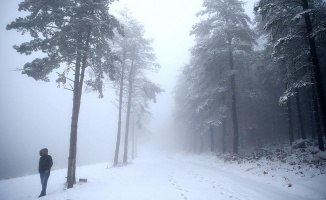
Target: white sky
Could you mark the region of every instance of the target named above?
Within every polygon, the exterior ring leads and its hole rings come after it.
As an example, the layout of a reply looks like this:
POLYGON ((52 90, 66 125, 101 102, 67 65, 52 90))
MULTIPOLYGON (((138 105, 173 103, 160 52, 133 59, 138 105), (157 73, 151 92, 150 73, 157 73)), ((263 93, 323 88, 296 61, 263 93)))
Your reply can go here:
MULTIPOLYGON (((0 1, 0 38, 1 42, 0 53, 1 66, 0 71, 0 161, 0 168, 3 172, 8 169, 16 170, 23 165, 17 165, 17 161, 26 163, 37 163, 39 148, 48 147, 56 162, 66 164, 67 159, 72 105, 72 92, 56 87, 55 78, 49 83, 40 82, 12 70, 16 68, 22 68, 25 63, 32 60, 33 56, 25 56, 17 53, 11 46, 27 41, 26 37, 15 31, 4 30, 6 25, 22 14, 18 12, 18 4, 21 0, 0 1)), ((131 11, 136 19, 145 26, 146 36, 155 40, 153 46, 161 68, 156 75, 150 76, 167 91, 159 96, 157 104, 151 105, 154 119, 150 126, 151 131, 155 134, 158 132, 167 134, 172 119, 173 103, 173 96, 172 92, 179 69, 189 61, 189 49, 193 44, 193 39, 188 35, 192 25, 197 22, 195 15, 201 8, 201 0, 120 0, 114 3, 113 10, 127 6, 131 11)), ((78 160, 84 162, 91 159, 103 161, 112 158, 117 128, 117 110, 111 103, 116 97, 112 91, 106 90, 104 99, 99 100, 96 93, 84 93, 80 113, 78 147, 78 160), (102 158, 94 158, 94 154, 102 158)), ((28 165, 33 167, 33 164, 28 165)))

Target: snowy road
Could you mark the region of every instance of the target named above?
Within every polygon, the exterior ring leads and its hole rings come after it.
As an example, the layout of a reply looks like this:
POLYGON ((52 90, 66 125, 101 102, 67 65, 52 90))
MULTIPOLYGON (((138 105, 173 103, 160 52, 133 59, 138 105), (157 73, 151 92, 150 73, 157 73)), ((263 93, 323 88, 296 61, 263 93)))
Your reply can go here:
MULTIPOLYGON (((78 178, 88 178, 88 183, 78 184, 72 189, 66 190, 64 186, 66 170, 57 170, 53 171, 49 180, 48 189, 48 195, 41 199, 62 200, 291 200, 324 199, 322 196, 313 196, 314 192, 312 188, 308 189, 299 193, 285 186, 276 187, 255 179, 249 179, 221 169, 217 166, 208 166, 204 164, 196 164, 193 162, 166 156, 152 156, 139 157, 134 163, 124 167, 112 168, 108 168, 108 164, 101 164, 90 166, 81 167, 77 169, 77 174, 78 178)), ((37 174, 20 178, 0 181, 0 200, 36 199, 40 189, 39 178, 37 174)))
POLYGON ((178 200, 176 199, 192 200, 208 200, 212 199, 227 200, 233 199, 238 200, 306 200, 308 197, 301 197, 290 194, 284 189, 276 188, 270 185, 239 177, 226 171, 222 171, 216 168, 191 163, 170 158, 162 159, 146 159, 137 161, 131 168, 138 169, 134 170, 124 169, 116 173, 121 173, 121 176, 118 176, 117 184, 115 185, 113 190, 119 190, 125 188, 124 192, 112 199, 137 199, 141 200, 146 199, 164 200, 169 199, 178 200), (124 173, 129 173, 128 176, 123 176, 124 173), (119 177, 124 177, 122 180, 119 177))

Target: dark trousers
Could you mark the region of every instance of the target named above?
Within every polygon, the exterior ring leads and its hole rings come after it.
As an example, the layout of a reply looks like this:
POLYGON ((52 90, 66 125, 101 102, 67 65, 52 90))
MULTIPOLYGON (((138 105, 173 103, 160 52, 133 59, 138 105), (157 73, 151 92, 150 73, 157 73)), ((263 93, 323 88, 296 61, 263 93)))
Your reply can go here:
POLYGON ((40 177, 42 188, 42 190, 40 196, 45 196, 46 194, 46 192, 47 182, 50 175, 50 172, 45 172, 47 173, 40 173, 40 177))

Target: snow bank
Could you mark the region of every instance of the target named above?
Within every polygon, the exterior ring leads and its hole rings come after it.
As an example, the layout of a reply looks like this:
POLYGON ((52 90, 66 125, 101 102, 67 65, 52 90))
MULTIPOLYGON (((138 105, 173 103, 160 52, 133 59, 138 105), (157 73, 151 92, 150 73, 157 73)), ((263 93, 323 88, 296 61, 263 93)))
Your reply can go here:
MULTIPOLYGON (((52 171, 49 181, 47 195, 41 199, 62 200, 111 200, 199 200, 228 200, 232 199, 241 200, 321 200, 326 198, 326 191, 324 187, 326 183, 326 176, 320 172, 319 168, 312 166, 308 168, 276 160, 272 161, 264 156, 258 159, 241 159, 234 157, 229 160, 222 157, 218 157, 214 154, 195 155, 185 154, 170 155, 164 154, 151 154, 138 158, 130 165, 114 168, 110 167, 112 163, 105 163, 77 168, 77 180, 84 177, 88 182, 78 183, 73 188, 68 190, 65 185, 66 169, 52 171)), ((38 174, 0 181, 0 200, 23 200, 37 199, 41 188, 38 174)))

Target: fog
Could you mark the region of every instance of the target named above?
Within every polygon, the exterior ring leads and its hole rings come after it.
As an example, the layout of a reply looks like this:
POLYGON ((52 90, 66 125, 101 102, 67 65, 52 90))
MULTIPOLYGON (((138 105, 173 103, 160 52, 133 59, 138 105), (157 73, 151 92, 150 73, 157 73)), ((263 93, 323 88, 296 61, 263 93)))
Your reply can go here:
MULTIPOLYGON (((45 147, 49 148, 49 154, 54 158, 54 169, 67 167, 72 104, 72 92, 58 87, 55 81, 56 75, 52 73, 50 82, 35 81, 15 69, 22 68, 25 63, 32 60, 37 54, 29 56, 21 55, 12 48, 13 45, 28 41, 28 37, 14 31, 6 31, 5 26, 16 18, 24 14, 18 12, 18 4, 21 0, 12 0, 10 1, 1 1, 0 6, 1 45, 0 52, 1 59, 0 78, 1 83, 0 114, 0 159, 0 179, 37 173, 39 149, 45 147)), ((151 110, 153 118, 146 128, 152 135, 150 142, 165 141, 161 146, 167 146, 173 133, 172 127, 174 102, 173 97, 173 90, 179 70, 189 59, 189 49, 193 44, 193 39, 189 34, 192 25, 197 21, 195 14, 201 7, 201 0, 136 0, 121 0, 115 2, 111 10, 115 12, 127 5, 136 19, 145 26, 146 37, 155 39, 153 45, 158 61, 161 67, 157 74, 151 74, 151 78, 161 85, 165 92, 159 95, 156 104, 151 104, 151 110)), ((115 147, 117 127, 117 118, 118 108, 112 103, 117 98, 113 90, 106 88, 103 99, 99 99, 96 93, 83 92, 78 131, 77 164, 81 165, 112 161, 115 147)), ((252 5, 252 1, 247 6, 248 10, 252 5)))

